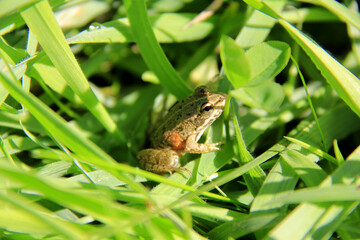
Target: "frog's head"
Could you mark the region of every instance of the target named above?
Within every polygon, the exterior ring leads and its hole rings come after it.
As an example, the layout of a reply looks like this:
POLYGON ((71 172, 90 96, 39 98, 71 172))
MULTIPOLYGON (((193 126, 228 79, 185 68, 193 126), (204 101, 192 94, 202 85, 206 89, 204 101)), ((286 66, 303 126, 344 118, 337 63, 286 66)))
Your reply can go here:
POLYGON ((205 129, 209 126, 220 116, 224 109, 226 100, 226 95, 221 93, 214 92, 210 92, 209 90, 204 87, 198 87, 195 91, 194 96, 196 96, 197 110, 196 108, 197 113, 194 122, 196 126, 197 140, 201 136, 205 129))
POLYGON ((198 101, 196 101, 200 104, 197 106, 197 111, 199 115, 204 116, 204 118, 214 118, 214 120, 220 116, 225 106, 226 99, 226 95, 222 93, 214 92, 210 92, 206 87, 202 86, 197 88, 196 89, 194 95, 197 96, 198 101))

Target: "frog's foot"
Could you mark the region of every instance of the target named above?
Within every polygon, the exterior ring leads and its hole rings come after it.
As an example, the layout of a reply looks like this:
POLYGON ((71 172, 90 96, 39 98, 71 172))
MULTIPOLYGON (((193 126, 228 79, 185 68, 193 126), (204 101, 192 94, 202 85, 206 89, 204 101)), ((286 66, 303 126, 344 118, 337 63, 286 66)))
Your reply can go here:
POLYGON ((195 135, 191 136, 186 140, 186 145, 184 151, 184 152, 193 153, 203 153, 215 151, 220 150, 220 148, 216 146, 223 144, 222 142, 214 143, 211 144, 207 143, 197 143, 196 140, 197 140, 195 135))
POLYGON ((205 143, 208 145, 212 145, 217 148, 218 151, 224 151, 220 148, 218 147, 217 146, 225 144, 225 142, 223 141, 221 142, 220 142, 209 144, 205 143))
POLYGON ((159 174, 163 174, 169 172, 171 175, 173 171, 183 170, 188 172, 192 176, 191 172, 187 169, 183 167, 177 167, 179 163, 179 156, 176 151, 169 149, 144 149, 139 152, 137 156, 138 161, 141 168, 154 173, 159 174))

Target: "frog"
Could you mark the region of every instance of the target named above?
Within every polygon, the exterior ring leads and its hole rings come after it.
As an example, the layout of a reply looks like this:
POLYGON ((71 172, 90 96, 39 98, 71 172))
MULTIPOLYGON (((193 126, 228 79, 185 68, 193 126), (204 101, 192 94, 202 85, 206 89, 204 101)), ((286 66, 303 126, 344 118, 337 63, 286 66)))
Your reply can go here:
POLYGON ((223 142, 209 144, 197 142, 204 132, 222 113, 224 109, 226 100, 226 95, 222 93, 209 91, 206 87, 201 86, 196 88, 193 94, 174 104, 168 111, 166 115, 158 120, 154 127, 150 135, 151 147, 138 152, 137 157, 139 165, 142 169, 158 174, 170 173, 170 175, 175 171, 186 171, 192 176, 191 172, 187 168, 179 166, 180 156, 185 153, 193 153, 197 154, 210 152, 220 150, 218 146, 223 142))

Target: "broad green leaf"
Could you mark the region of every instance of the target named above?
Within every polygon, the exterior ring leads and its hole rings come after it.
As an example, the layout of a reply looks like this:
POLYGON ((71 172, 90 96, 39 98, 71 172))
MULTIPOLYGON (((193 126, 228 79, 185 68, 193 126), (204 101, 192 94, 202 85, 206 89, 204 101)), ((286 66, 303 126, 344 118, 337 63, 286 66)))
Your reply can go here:
POLYGON ((104 23, 103 24, 95 23, 91 24, 88 29, 81 32, 73 36, 68 38, 67 41, 69 44, 88 43, 122 43, 131 42, 135 41, 129 25, 129 22, 127 18, 123 18, 125 19, 121 19, 104 23))
MULTIPOLYGON (((238 45, 244 48, 248 48, 261 43, 266 40, 276 22, 276 20, 259 11, 252 11, 250 16, 246 20, 246 22, 238 35, 235 40, 238 45)), ((287 2, 285 1, 280 1, 264 0, 271 8, 277 11, 282 11, 287 2)), ((300 11, 297 8, 296 11, 300 11)))
MULTIPOLYGON (((360 80, 352 73, 331 56, 315 42, 289 23, 281 18, 274 10, 268 7, 265 3, 254 0, 246 0, 246 2, 261 11, 277 19, 280 24, 288 31, 291 36, 301 47, 311 59, 331 86, 336 90, 339 95, 358 116, 360 116, 360 80)), ((325 2, 328 3, 337 4, 333 1, 329 0, 325 2)))
MULTIPOLYGON (((1 10, 6 11, 9 13, 11 13, 8 11, 12 11, 11 14, 9 14, 5 16, 0 18, 0 35, 4 35, 9 33, 13 31, 13 30, 21 27, 25 25, 24 19, 22 18, 20 12, 18 12, 24 9, 17 7, 21 5, 21 7, 26 8, 27 6, 25 5, 35 4, 33 3, 40 2, 40 0, 24 0, 16 1, 16 4, 10 0, 3 0, 5 1, 0 1, 0 4, 8 4, 8 7, 4 6, 0 8, 1 10)), ((53 0, 55 1, 50 1, 51 6, 53 9, 66 2, 66 0, 53 0)))
MULTIPOLYGON (((255 0, 244 0, 245 2, 254 8, 264 13, 273 18, 278 20, 280 17, 277 13, 275 9, 269 6, 272 6, 265 1, 255 0)), ((271 3, 271 1, 268 2, 271 3)))
MULTIPOLYGON (((191 20, 196 14, 184 13, 162 13, 164 14, 150 15, 149 18, 150 24, 151 24, 155 35, 158 42, 163 43, 194 41, 202 39, 208 35, 214 27, 214 24, 209 20, 197 23, 188 28, 183 28, 185 24, 191 20)), ((88 30, 85 30, 67 39, 69 44, 84 43, 117 43, 115 42, 123 43, 135 41, 130 26, 128 18, 119 19, 100 24, 95 23, 90 26, 88 30)))
POLYGON ((290 149, 280 154, 282 158, 286 163, 290 165, 297 174, 304 182, 308 187, 316 186, 318 185, 326 178, 327 174, 322 170, 320 166, 319 166, 310 159, 309 159, 304 155, 296 151, 290 149))
POLYGON ((241 47, 237 45, 235 41, 229 37, 223 36, 221 39, 221 47, 220 54, 222 63, 227 77, 235 89, 245 86, 248 82, 251 76, 251 66, 244 51, 241 47))
POLYGON ((247 216, 247 214, 242 213, 235 211, 230 210, 226 208, 223 208, 211 206, 205 206, 201 204, 190 204, 192 205, 188 206, 189 209, 193 215, 199 218, 205 219, 212 222, 229 222, 233 221, 237 219, 240 219, 247 216))
POLYGON ((286 239, 305 239, 306 235, 305 231, 309 231, 312 227, 315 221, 318 221, 323 214, 324 214, 324 210, 321 206, 313 204, 304 203, 302 207, 307 207, 307 212, 297 212, 293 211, 292 213, 288 215, 288 218, 286 218, 279 224, 271 230, 267 238, 263 238, 268 240, 273 239, 285 240, 286 239), (285 225, 289 228, 284 228, 281 224, 285 225))
POLYGON ((210 239, 236 239, 258 230, 267 226, 273 226, 276 222, 276 218, 280 215, 276 214, 265 214, 259 215, 253 214, 255 215, 249 215, 243 218, 232 221, 218 226, 210 231, 208 235, 210 239))
POLYGON ((231 91, 230 95, 237 99, 242 101, 245 104, 252 107, 264 109, 268 111, 273 111, 279 108, 285 97, 284 91, 281 85, 277 83, 268 81, 256 86, 241 88, 231 91))
POLYGON ((285 139, 289 140, 289 141, 299 145, 304 148, 307 149, 321 157, 326 159, 334 163, 335 164, 340 165, 338 160, 327 153, 318 148, 312 146, 302 141, 298 140, 294 138, 284 136, 285 139))
POLYGON ((295 187, 298 180, 298 177, 293 169, 286 163, 280 159, 274 166, 268 174, 264 182, 262 187, 255 198, 250 208, 250 212, 255 213, 265 213, 277 211, 281 211, 279 209, 287 210, 287 205, 282 202, 273 202, 273 200, 280 196, 286 195, 294 190, 295 187))
POLYGON ((250 65, 251 72, 251 76, 247 86, 253 86, 274 78, 276 76, 284 69, 288 62, 290 58, 290 49, 289 45, 283 42, 275 41, 269 41, 254 46, 247 51, 246 52, 246 56, 250 65))
POLYGON ((38 175, 45 176, 58 177, 63 176, 67 174, 69 169, 73 164, 72 162, 68 161, 57 161, 48 164, 38 169, 38 175))

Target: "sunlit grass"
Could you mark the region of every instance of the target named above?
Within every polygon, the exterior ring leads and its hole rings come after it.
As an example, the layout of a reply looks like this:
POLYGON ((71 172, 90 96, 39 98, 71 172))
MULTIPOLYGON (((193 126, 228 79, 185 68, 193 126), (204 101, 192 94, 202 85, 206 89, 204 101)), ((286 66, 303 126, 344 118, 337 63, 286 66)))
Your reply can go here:
POLYGON ((20 1, 14 5, 13 1, 5 0, 0 3, 0 63, 1 67, 0 78, 0 239, 261 239, 328 239, 332 238, 353 239, 360 238, 359 224, 360 122, 360 95, 358 37, 359 18, 356 2, 346 2, 344 6, 334 1, 302 2, 271 1, 261 2, 252 0, 223 2, 219 9, 214 8, 213 16, 191 25, 185 25, 208 6, 202 2, 125 0, 124 4, 117 2, 20 1), (147 126, 157 119, 158 113, 189 94, 197 85, 205 85, 213 91, 219 91, 229 95, 223 115, 215 121, 199 141, 224 142, 220 151, 200 155, 184 154, 180 164, 192 172, 192 177, 184 171, 162 176, 139 169, 135 157, 138 151, 147 145, 147 126), (341 50, 322 46, 308 36, 318 39, 316 27, 320 22, 333 35, 327 39, 326 46, 345 45, 341 50), (331 28, 334 21, 343 31, 339 37, 331 28))

